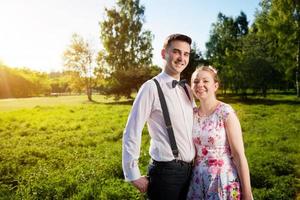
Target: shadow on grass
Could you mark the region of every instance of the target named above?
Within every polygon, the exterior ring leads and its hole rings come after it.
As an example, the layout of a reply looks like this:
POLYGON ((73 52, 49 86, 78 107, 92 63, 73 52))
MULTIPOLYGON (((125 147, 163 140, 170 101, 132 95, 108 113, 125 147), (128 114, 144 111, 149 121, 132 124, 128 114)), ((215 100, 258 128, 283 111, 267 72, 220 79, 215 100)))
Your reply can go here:
POLYGON ((300 101, 286 100, 278 100, 262 99, 241 99, 237 100, 235 99, 231 99, 230 98, 228 102, 226 98, 226 102, 231 103, 237 103, 237 102, 249 105, 276 105, 281 104, 296 105, 300 105, 300 101))
MULTIPOLYGON (((238 97, 224 97, 220 100, 224 100, 224 102, 229 103, 240 103, 248 105, 276 105, 281 104, 296 105, 300 105, 300 99, 298 100, 283 100, 265 99, 256 99, 254 98, 242 99, 238 97)), ((134 100, 134 99, 130 100, 124 101, 117 102, 119 101, 113 102, 96 102, 99 103, 107 105, 132 105, 134 100)))
POLYGON ((91 100, 93 101, 86 101, 85 104, 96 104, 111 105, 132 105, 134 100, 135 99, 130 99, 128 100, 116 101, 112 101, 106 102, 91 100))
POLYGON ((250 96, 250 95, 245 98, 239 95, 219 95, 218 97, 223 101, 230 104, 231 103, 240 103, 248 105, 276 105, 281 104, 296 105, 300 105, 300 98, 296 99, 281 99, 267 98, 269 97, 264 98, 259 96, 250 96))
POLYGON ((134 100, 135 99, 129 99, 131 100, 121 101, 110 102, 106 102, 103 104, 110 105, 132 105, 134 100))
MULTIPOLYGON (((223 95, 225 94, 219 94, 218 97, 220 100, 230 104, 231 103, 240 103, 248 105, 276 105, 281 104, 296 105, 300 105, 300 98, 296 99, 282 99, 278 98, 278 99, 270 97, 263 98, 262 96, 249 95, 248 94, 247 99, 240 95, 230 94, 223 95)), ((118 101, 119 100, 105 101, 96 101, 94 100, 90 101, 86 101, 85 103, 89 104, 93 104, 114 105, 132 105, 134 100, 135 99, 126 99, 128 100, 124 100, 118 101)), ((294 95, 283 95, 285 96, 289 96, 294 97, 294 95)))

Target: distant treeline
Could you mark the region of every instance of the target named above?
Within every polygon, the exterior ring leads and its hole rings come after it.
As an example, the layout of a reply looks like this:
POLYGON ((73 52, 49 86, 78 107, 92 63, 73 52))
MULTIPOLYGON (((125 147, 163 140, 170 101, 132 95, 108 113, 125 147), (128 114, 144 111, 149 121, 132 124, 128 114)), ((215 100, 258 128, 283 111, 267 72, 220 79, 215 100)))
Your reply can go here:
POLYGON ((40 96, 48 96, 52 93, 62 93, 79 92, 69 81, 70 77, 69 73, 61 73, 57 72, 48 74, 46 73, 39 72, 24 68, 20 69, 16 68, 11 68, 0 64, 0 98, 12 98, 40 96))
MULTIPOLYGON (((25 68, 13 68, 0 64, 0 98, 18 98, 44 96, 54 96, 76 94, 85 94, 86 91, 84 79, 81 78, 78 72, 73 71, 55 72, 48 73, 36 71, 25 68)), ((268 89, 287 90, 286 85, 279 81, 266 70, 266 73, 262 73, 257 76, 257 79, 250 83, 252 87, 247 87, 249 92, 258 94, 262 92, 259 89, 262 83, 268 83, 268 89), (266 82, 266 75, 271 82, 266 82)), ((146 73, 144 68, 137 70, 132 74, 128 76, 129 78, 122 84, 126 85, 135 82, 136 88, 132 89, 133 92, 137 90, 143 82, 159 73, 160 69, 157 67, 149 67, 146 73)), ((117 93, 119 92, 115 89, 111 88, 110 81, 104 78, 102 79, 96 76, 91 78, 92 90, 97 93, 111 95, 111 91, 112 89, 117 93)), ((184 71, 182 78, 186 78, 189 79, 192 72, 195 68, 195 64, 194 67, 189 67, 184 71)), ((221 74, 221 81, 222 85, 221 90, 224 93, 227 89, 223 87, 224 83, 224 78, 221 74)), ((241 94, 241 90, 234 90, 230 87, 230 91, 236 94, 241 94)), ((197 53, 192 49, 191 58, 193 61, 197 53)), ((198 56, 197 63, 206 62, 202 59, 201 61, 198 56)), ((235 86, 238 88, 241 82, 236 82, 235 86)), ((246 77, 244 81, 249 81, 246 77)))
MULTIPOLYGON (((0 63, 0 98, 17 98, 26 97, 49 96, 54 96, 74 94, 85 94, 86 90, 85 79, 82 78, 78 72, 74 71, 53 72, 49 73, 41 72, 32 70, 25 68, 12 68, 4 65, 0 63)), ((142 83, 156 74, 159 73, 160 69, 156 67, 151 68, 138 70, 131 76, 132 78, 131 80, 127 80, 127 82, 133 82, 137 84, 135 90, 139 88, 142 83)), ((108 84, 110 82, 95 76, 90 78, 92 86, 92 91, 103 94, 110 94, 111 86, 108 84)))

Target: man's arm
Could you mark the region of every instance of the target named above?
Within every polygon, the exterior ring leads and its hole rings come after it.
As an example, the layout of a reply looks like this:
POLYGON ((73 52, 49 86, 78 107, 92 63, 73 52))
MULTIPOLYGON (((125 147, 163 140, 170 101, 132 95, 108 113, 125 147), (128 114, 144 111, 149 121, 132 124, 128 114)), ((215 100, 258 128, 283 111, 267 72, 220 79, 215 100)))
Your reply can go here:
POLYGON ((146 178, 141 176, 140 171, 138 165, 138 160, 140 155, 140 151, 142 131, 146 121, 150 115, 152 109, 154 98, 153 85, 152 81, 148 81, 141 87, 136 97, 131 110, 124 132, 123 136, 122 157, 122 163, 124 175, 126 181, 130 181, 141 191, 143 190, 142 187, 146 189, 146 178))

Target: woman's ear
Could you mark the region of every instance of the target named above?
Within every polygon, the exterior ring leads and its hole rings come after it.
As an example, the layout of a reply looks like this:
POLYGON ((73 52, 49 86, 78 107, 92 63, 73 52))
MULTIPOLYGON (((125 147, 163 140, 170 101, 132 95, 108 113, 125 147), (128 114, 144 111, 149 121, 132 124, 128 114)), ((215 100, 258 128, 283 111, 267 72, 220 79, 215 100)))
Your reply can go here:
POLYGON ((215 91, 217 91, 219 87, 219 83, 217 82, 215 82, 215 91))

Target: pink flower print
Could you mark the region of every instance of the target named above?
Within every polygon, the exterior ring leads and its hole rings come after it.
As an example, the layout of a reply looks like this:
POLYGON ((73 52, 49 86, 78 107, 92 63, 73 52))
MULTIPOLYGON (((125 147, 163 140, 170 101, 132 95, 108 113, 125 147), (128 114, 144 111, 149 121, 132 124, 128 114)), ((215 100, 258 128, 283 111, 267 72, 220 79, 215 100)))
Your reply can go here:
POLYGON ((213 122, 211 121, 209 121, 207 127, 205 128, 209 131, 211 131, 213 128, 213 122))
POLYGON ((224 162, 223 160, 218 160, 218 166, 221 167, 223 166, 224 162))
MULTIPOLYGON (((223 152, 224 154, 231 155, 231 151, 229 146, 227 145, 226 145, 223 152)), ((227 144, 227 143, 226 142, 226 144, 227 144)))
POLYGON ((226 120, 229 114, 229 112, 225 112, 223 116, 224 116, 224 120, 226 120))
POLYGON ((208 165, 211 166, 215 166, 222 167, 224 163, 224 161, 222 160, 212 159, 208 159, 208 165))
POLYGON ((197 166, 198 165, 201 163, 202 159, 202 157, 197 156, 195 160, 197 166))
POLYGON ((227 185, 223 188, 227 191, 231 191, 231 184, 227 185))
POLYGON ((211 166, 216 166, 217 164, 217 159, 208 159, 208 165, 211 166))
POLYGON ((232 182, 232 183, 225 186, 224 189, 231 194, 231 199, 235 200, 239 200, 240 199, 239 184, 238 182, 232 182))
POLYGON ((238 188, 239 187, 239 183, 237 182, 233 182, 233 186, 234 184, 235 188, 238 188))
POLYGON ((198 145, 201 145, 201 141, 200 137, 197 137, 193 139, 193 142, 198 145))
POLYGON ((210 136, 208 139, 208 142, 212 144, 214 144, 214 142, 215 142, 213 137, 210 136))
POLYGON ((219 128, 223 128, 224 126, 224 122, 221 120, 219 120, 218 125, 219 128))
POLYGON ((205 157, 206 156, 208 152, 206 148, 204 146, 202 149, 202 153, 205 157))
POLYGON ((207 124, 204 124, 202 127, 202 131, 205 131, 207 128, 207 124))
POLYGON ((208 170, 209 173, 214 174, 214 175, 219 174, 220 170, 219 168, 215 166, 211 166, 208 170))

